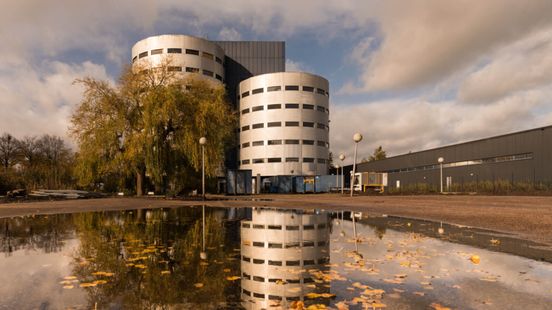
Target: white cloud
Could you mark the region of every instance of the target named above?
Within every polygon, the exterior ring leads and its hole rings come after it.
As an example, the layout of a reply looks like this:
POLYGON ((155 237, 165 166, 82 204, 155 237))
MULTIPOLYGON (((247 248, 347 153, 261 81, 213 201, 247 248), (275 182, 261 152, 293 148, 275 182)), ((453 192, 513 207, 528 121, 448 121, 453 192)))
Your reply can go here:
POLYGON ((361 81, 355 85, 361 91, 385 91, 411 88, 438 82, 447 76, 464 67, 476 64, 481 57, 514 41, 522 38, 541 28, 552 24, 552 2, 544 0, 540 1, 521 2, 516 0, 462 1, 419 0, 415 1, 386 1, 373 6, 373 16, 379 26, 380 45, 374 50, 367 49, 366 41, 361 41, 351 55, 360 59, 362 75, 361 81))
POLYGON ((52 134, 67 138, 70 116, 76 106, 80 101, 82 93, 82 87, 72 84, 75 79, 88 76, 105 80, 109 80, 104 66, 95 64, 87 61, 80 64, 70 64, 54 61, 46 62, 38 69, 29 64, 25 64, 9 70, 7 75, 0 75, 0 105, 2 112, 0 116, 0 133, 8 132, 17 137, 28 135, 52 134))
POLYGON ((542 89, 520 92, 487 105, 467 105, 451 101, 431 102, 420 99, 391 100, 353 105, 335 105, 331 111, 330 135, 331 139, 330 144, 332 152, 336 154, 343 152, 348 154, 350 164, 353 146, 352 135, 358 131, 364 135, 364 139, 359 145, 359 158, 368 157, 377 146, 381 145, 391 156, 471 140, 547 125, 552 119, 552 108, 548 104, 548 100, 552 95, 552 87, 547 87, 542 89))
POLYGON ((312 71, 308 66, 303 63, 298 61, 294 61, 290 59, 286 59, 285 66, 287 72, 310 72, 312 71))
POLYGON ((469 75, 459 88, 459 99, 465 102, 477 102, 482 103, 495 100, 521 90, 526 90, 552 83, 552 28, 545 30, 502 49, 490 57, 489 63, 469 75))
POLYGON ((242 40, 242 36, 241 35, 236 29, 227 27, 223 27, 220 31, 218 36, 218 40, 231 41, 238 41, 242 40))

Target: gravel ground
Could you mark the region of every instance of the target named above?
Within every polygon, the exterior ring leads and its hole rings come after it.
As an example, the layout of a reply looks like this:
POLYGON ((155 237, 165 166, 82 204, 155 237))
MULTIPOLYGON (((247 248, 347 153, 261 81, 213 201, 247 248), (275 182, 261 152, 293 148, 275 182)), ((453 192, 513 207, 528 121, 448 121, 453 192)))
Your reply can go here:
MULTIPOLYGON (((303 195, 286 195, 228 196, 209 196, 208 206, 233 207, 249 207, 256 206, 288 208, 319 208, 331 210, 353 210, 375 215, 384 214, 452 223, 510 233, 524 239, 540 242, 552 246, 552 197, 518 196, 469 196, 451 195, 411 196, 362 196, 350 197, 337 194, 307 194, 303 195)), ((8 217, 38 214, 70 213, 75 212, 188 206, 202 204, 198 201, 153 199, 145 198, 106 198, 98 199, 12 203, 0 203, 0 217, 8 217)))

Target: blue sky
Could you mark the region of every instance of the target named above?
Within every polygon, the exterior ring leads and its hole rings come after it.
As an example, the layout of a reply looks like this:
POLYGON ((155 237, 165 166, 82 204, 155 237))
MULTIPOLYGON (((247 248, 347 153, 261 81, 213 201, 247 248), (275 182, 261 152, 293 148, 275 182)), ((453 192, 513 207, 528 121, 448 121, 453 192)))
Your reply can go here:
POLYGON ((292 1, 267 1, 239 0, 231 1, 147 0, 91 1, 59 0, 46 1, 32 0, 22 1, 6 0, 0 14, 0 132, 9 132, 18 137, 47 133, 60 135, 70 141, 67 132, 71 113, 79 102, 82 90, 71 82, 76 78, 87 76, 114 81, 123 65, 129 62, 130 48, 136 41, 152 35, 171 33, 195 35, 215 40, 285 40, 288 70, 304 70, 325 76, 331 84, 331 151, 337 153, 351 154, 353 133, 359 130, 365 137, 360 146, 360 157, 366 157, 380 144, 392 155, 552 124, 551 88, 552 76, 552 1, 489 0, 485 1, 468 0, 448 1, 433 0, 389 1, 364 0, 292 1))

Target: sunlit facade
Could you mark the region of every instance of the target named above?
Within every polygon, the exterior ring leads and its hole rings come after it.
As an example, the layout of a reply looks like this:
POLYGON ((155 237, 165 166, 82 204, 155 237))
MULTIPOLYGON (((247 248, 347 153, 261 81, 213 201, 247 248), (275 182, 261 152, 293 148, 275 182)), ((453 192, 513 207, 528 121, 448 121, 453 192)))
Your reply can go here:
POLYGON ((309 213, 295 210, 255 209, 252 213, 252 220, 241 221, 241 283, 242 305, 247 309, 269 309, 270 305, 278 304, 284 307, 294 301, 303 300, 305 295, 311 292, 319 292, 320 288, 315 288, 312 271, 324 269, 324 265, 329 262, 329 250, 330 222, 328 214, 309 213))

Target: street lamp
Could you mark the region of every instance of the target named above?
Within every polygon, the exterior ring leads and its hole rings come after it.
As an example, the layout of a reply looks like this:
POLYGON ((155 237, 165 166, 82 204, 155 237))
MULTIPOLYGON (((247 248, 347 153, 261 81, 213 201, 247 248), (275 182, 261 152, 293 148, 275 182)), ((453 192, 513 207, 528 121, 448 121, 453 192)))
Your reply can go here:
POLYGON ((440 163, 440 192, 442 195, 443 191, 443 165, 444 159, 443 157, 439 157, 438 160, 439 165, 440 163))
POLYGON ((344 192, 344 183, 343 166, 343 162, 346 157, 342 152, 339 156, 339 158, 341 161, 342 162, 341 167, 341 194, 345 193, 344 192))
MULTIPOLYGON (((201 145, 202 149, 202 200, 205 200, 205 154, 204 149, 207 142, 206 138, 202 136, 199 140, 199 144, 201 145)), ((207 258, 207 254, 205 248, 206 239, 205 232, 205 228, 206 224, 205 217, 205 205, 202 205, 202 252, 200 252, 200 258, 204 260, 208 259, 207 258)))
POLYGON ((205 150, 204 152, 205 145, 207 142, 206 138, 205 137, 201 137, 199 140, 199 144, 201 145, 202 149, 202 199, 205 200, 205 150))
POLYGON ((351 176, 350 192, 350 196, 353 197, 353 185, 355 176, 356 168, 356 160, 358 143, 362 140, 363 136, 359 133, 356 133, 353 135, 353 139, 355 143, 354 153, 353 168, 351 176))
POLYGON ((336 169, 336 187, 340 186, 339 185, 339 166, 338 164, 334 164, 334 168, 336 169))

